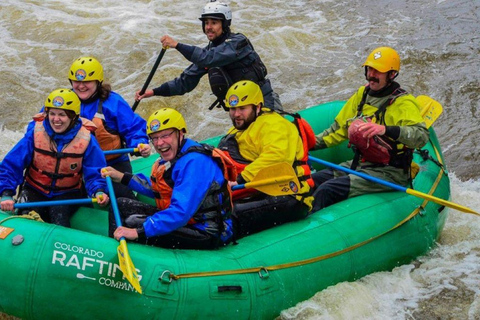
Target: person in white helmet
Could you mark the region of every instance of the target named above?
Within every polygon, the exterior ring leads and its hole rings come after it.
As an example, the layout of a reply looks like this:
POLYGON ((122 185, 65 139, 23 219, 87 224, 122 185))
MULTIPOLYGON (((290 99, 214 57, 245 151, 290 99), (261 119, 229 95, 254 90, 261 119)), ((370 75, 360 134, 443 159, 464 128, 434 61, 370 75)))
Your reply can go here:
POLYGON ((182 95, 193 90, 204 75, 208 73, 211 89, 217 99, 210 107, 222 107, 227 110, 224 103, 226 92, 232 84, 241 80, 249 80, 258 84, 261 88, 265 102, 265 107, 277 110, 283 110, 279 97, 273 90, 269 79, 267 79, 267 69, 247 37, 240 33, 232 33, 230 29, 232 18, 232 13, 228 4, 215 1, 211 1, 205 6, 199 19, 202 21, 202 29, 209 41, 208 45, 203 48, 178 42, 166 34, 160 39, 163 47, 175 48, 188 60, 192 63, 181 75, 173 80, 164 83, 157 88, 146 90, 144 94, 140 96, 140 91, 136 92, 135 99, 139 100, 154 96, 169 96, 182 95))

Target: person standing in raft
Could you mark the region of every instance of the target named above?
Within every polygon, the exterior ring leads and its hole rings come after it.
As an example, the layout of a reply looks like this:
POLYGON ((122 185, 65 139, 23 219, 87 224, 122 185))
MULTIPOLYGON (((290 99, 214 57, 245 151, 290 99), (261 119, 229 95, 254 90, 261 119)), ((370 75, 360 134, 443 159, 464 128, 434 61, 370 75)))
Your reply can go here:
POLYGON ((279 97, 273 90, 269 79, 267 79, 267 69, 247 37, 240 33, 232 33, 230 29, 232 18, 232 13, 228 4, 213 0, 206 4, 200 17, 203 31, 210 43, 204 48, 178 42, 166 34, 160 39, 163 47, 176 48, 186 59, 192 63, 180 76, 152 90, 146 90, 142 96, 138 90, 134 98, 138 100, 154 96, 169 96, 182 95, 193 90, 204 75, 208 74, 211 89, 217 100, 211 105, 210 109, 216 106, 225 108, 224 100, 226 92, 231 85, 240 80, 251 80, 260 85, 264 98, 266 107, 271 109, 282 110, 282 106, 279 97))
MULTIPOLYGON (((45 102, 44 108, 45 112, 34 117, 34 125, 6 156, 0 165, 0 178, 1 210, 6 211, 14 211, 14 197, 18 186, 23 183, 18 199, 18 203, 53 200, 76 199, 85 197, 82 178, 89 196, 95 197, 101 206, 107 205, 109 201, 108 195, 104 193, 107 188, 105 180, 101 178, 100 170, 106 163, 103 153, 92 133, 96 128, 92 121, 79 117, 80 109, 80 101, 75 93, 69 89, 58 89, 49 94, 45 102), (25 177, 22 175, 25 169, 25 177)), ((44 221, 70 228, 70 218, 76 210, 78 206, 64 205, 62 206, 42 207, 19 211, 19 214, 25 214, 32 210, 38 212, 44 221)))
MULTIPOLYGON (((392 183, 407 186, 411 181, 412 161, 414 149, 423 147, 429 139, 429 132, 420 113, 421 107, 415 98, 404 90, 393 80, 398 76, 400 69, 400 58, 397 52, 389 47, 379 47, 371 52, 363 65, 368 84, 359 88, 355 94, 349 99, 336 117, 330 128, 317 135, 315 149, 321 149, 337 145, 348 139, 355 149, 355 155, 353 160, 340 165, 392 183)), ((331 169, 325 169, 312 175, 317 187, 314 193, 315 200, 313 212, 348 198, 368 193, 391 191, 388 187, 368 181, 358 176, 331 169)))
POLYGON ((234 84, 228 91, 226 97, 226 103, 233 126, 221 140, 218 148, 228 154, 237 169, 238 175, 236 179, 231 185, 243 184, 252 181, 260 170, 279 163, 286 162, 293 166, 301 184, 297 195, 279 196, 270 196, 254 190, 250 190, 249 194, 237 195, 234 191, 234 209, 232 215, 236 237, 239 238, 283 223, 300 219, 306 217, 313 201, 310 191, 313 182, 310 176, 310 170, 306 161, 308 153, 296 126, 276 112, 264 107, 264 101, 262 92, 258 84, 247 80, 243 80, 234 84), (242 200, 235 200, 243 197, 247 196, 242 200))
POLYGON ((110 213, 110 232, 117 240, 122 237, 142 243, 168 248, 197 249, 213 249, 228 243, 232 235, 232 224, 229 218, 231 211, 230 189, 224 176, 226 167, 218 156, 220 152, 206 145, 202 145, 185 137, 187 129, 183 116, 172 108, 162 108, 151 115, 147 122, 147 132, 154 147, 161 157, 153 165, 150 180, 142 174, 121 173, 110 166, 102 170, 102 176, 110 176, 112 180, 125 185, 139 193, 155 199, 156 205, 145 204, 139 201, 121 197, 117 199, 123 227, 117 228, 112 211, 110 213))

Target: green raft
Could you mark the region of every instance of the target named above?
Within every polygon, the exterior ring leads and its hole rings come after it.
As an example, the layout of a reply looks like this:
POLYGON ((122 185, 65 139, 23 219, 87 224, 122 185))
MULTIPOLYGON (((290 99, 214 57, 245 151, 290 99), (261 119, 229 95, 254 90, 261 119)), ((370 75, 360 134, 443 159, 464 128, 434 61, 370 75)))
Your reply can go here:
MULTIPOLYGON (((309 298, 322 289, 343 281, 353 281, 373 272, 384 271, 409 262, 428 251, 439 237, 447 216, 443 206, 397 191, 385 193, 367 195, 350 199, 314 213, 304 220, 279 226, 239 240, 239 245, 230 245, 215 251, 171 250, 129 243, 128 249, 139 276, 144 295, 138 294, 123 276, 118 266, 117 241, 107 237, 107 213, 99 209, 83 208, 73 217, 71 229, 17 217, 8 219, 9 215, 0 212, 0 235, 3 227, 15 229, 0 242, 0 311, 25 319, 233 319, 273 319, 283 310, 309 298)), ((443 159, 435 132, 430 127, 430 141, 425 147, 432 159, 423 160, 417 153, 414 159, 422 168, 412 184, 415 190, 448 200, 450 195, 449 178, 441 166, 443 159)), ((320 132, 331 124, 344 102, 337 101, 302 110, 300 114, 309 121, 316 132, 320 132)), ((353 157, 351 149, 344 145, 314 153, 316 157, 336 163, 353 157)), ((135 171, 148 174, 155 157, 133 161, 135 171)), ((208 140, 212 143, 218 142, 218 137, 208 140)))

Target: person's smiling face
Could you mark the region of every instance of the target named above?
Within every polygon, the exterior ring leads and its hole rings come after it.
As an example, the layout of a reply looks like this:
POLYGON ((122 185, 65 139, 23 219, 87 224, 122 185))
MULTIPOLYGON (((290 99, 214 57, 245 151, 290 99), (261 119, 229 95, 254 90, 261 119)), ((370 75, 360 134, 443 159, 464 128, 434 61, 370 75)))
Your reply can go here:
POLYGON ((98 85, 98 81, 94 80, 95 81, 72 81, 72 85, 73 89, 78 96, 80 100, 86 100, 93 96, 97 90, 98 85))
POLYGON ((48 108, 48 118, 50 125, 56 134, 57 133, 61 133, 65 132, 70 125, 72 121, 64 110, 52 108, 48 108))

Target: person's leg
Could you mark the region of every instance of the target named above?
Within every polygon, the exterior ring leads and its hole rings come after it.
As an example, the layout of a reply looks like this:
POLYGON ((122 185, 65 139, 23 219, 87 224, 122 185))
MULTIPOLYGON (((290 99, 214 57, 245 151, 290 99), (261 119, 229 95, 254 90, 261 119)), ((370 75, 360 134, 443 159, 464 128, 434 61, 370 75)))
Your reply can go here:
MULTIPOLYGON (((143 203, 137 200, 133 200, 128 198, 119 197, 121 198, 117 198, 117 204, 119 211, 122 225, 131 228, 135 228, 140 227, 148 216, 152 215, 159 210, 156 206, 151 206, 153 205, 143 203)), ((113 234, 117 227, 116 221, 114 216, 112 207, 110 207, 109 212, 109 236, 113 238, 113 234)))
POLYGON ((200 250, 213 249, 217 248, 219 243, 217 238, 203 231, 196 229, 192 227, 186 226, 176 230, 169 234, 163 236, 155 237, 148 239, 148 244, 157 246, 165 248, 182 249, 193 249, 200 250))
MULTIPOLYGON (((48 213, 50 220, 52 224, 60 225, 66 227, 70 228, 70 219, 79 207, 78 205, 62 205, 58 206, 52 206, 48 208, 48 213)), ((70 192, 60 195, 54 197, 49 200, 61 200, 78 199, 82 198, 83 193, 80 191, 73 191, 75 192, 70 192)))
POLYGON ((298 220, 304 218, 308 215, 308 211, 307 207, 293 197, 289 196, 280 196, 276 197, 270 196, 266 196, 262 199, 252 201, 235 203, 232 216, 234 223, 235 235, 236 239, 288 222, 298 220))
MULTIPOLYGON (((17 198, 17 203, 39 202, 49 200, 48 198, 34 189, 26 185, 24 185, 17 198)), ((50 218, 48 214, 48 207, 36 207, 32 208, 18 209, 18 215, 27 215, 30 211, 34 211, 38 213, 42 219, 42 220, 46 222, 50 222, 50 218)))
MULTIPOLYGON (((321 209, 341 201, 347 199, 350 191, 350 176, 347 175, 338 177, 333 179, 333 172, 332 174, 332 178, 325 181, 318 186, 313 193, 314 201, 313 205, 312 212, 315 212, 321 209)), ((326 176, 321 176, 319 175, 315 181, 320 181, 326 176)))

